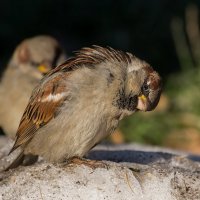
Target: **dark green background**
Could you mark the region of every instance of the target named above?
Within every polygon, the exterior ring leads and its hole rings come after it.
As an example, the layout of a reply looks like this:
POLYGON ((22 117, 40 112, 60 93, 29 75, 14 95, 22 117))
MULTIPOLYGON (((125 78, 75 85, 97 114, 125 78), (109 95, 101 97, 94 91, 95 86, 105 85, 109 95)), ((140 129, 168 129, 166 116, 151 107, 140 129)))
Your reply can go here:
POLYGON ((89 0, 84 1, 80 0, 73 0, 69 1, 61 0, 9 0, 0 0, 0 65, 2 70, 15 47, 19 42, 25 38, 40 34, 49 34, 54 36, 59 39, 69 55, 75 50, 92 44, 107 45, 127 51, 131 52, 151 63, 164 77, 169 73, 179 69, 179 65, 176 54, 170 30, 171 19, 177 16, 183 18, 186 6, 192 1, 184 0, 125 0, 121 1, 117 0, 103 0, 99 1, 89 0))

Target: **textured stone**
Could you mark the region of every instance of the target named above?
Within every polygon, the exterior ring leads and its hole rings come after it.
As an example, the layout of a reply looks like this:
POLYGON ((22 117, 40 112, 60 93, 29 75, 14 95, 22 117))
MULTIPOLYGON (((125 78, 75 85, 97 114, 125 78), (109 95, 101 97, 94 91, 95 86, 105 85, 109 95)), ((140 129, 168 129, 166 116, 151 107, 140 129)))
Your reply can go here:
MULTIPOLYGON (((107 164, 107 167, 93 169, 84 165, 68 164, 59 164, 55 165, 45 162, 41 159, 35 164, 31 166, 22 166, 15 169, 0 173, 0 199, 5 200, 16 200, 35 199, 49 200, 54 199, 59 200, 72 199, 94 200, 94 199, 137 200, 181 200, 185 199, 192 200, 200 200, 200 157, 187 154, 183 152, 177 152, 172 150, 145 146, 134 144, 128 145, 120 145, 116 146, 108 145, 99 145, 87 155, 91 159, 104 160, 103 162, 107 164)), ((2 157, 0 165, 1 168, 12 160, 14 156, 4 157, 9 151, 12 144, 8 139, 2 137, 0 140, 0 157, 2 157)))

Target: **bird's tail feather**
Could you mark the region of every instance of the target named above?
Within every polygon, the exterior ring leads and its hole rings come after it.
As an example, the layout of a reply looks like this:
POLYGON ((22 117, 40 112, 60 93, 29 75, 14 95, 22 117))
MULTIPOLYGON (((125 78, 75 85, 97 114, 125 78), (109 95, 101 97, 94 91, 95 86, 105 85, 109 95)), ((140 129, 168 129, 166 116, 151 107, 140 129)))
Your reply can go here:
POLYGON ((5 171, 9 171, 7 170, 15 168, 22 164, 25 156, 23 150, 17 157, 5 170, 5 171))
POLYGON ((17 156, 17 158, 4 170, 7 171, 10 169, 12 169, 18 167, 20 165, 27 166, 25 165, 30 165, 34 163, 38 160, 38 156, 30 154, 25 155, 23 151, 17 156))

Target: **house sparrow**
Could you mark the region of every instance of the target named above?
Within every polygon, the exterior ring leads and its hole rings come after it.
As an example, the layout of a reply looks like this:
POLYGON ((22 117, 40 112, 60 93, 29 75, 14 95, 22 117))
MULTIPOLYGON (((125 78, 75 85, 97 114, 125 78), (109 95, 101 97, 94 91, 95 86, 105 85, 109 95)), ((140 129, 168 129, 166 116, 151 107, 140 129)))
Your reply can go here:
POLYGON ((138 110, 145 111, 150 111, 157 106, 161 92, 161 79, 157 72, 147 63, 130 54, 110 48, 105 48, 97 46, 93 46, 90 48, 84 48, 77 52, 76 55, 49 72, 42 80, 33 91, 31 97, 20 122, 16 135, 15 143, 10 153, 21 146, 21 154, 9 168, 17 167, 22 162, 26 155, 38 155, 53 163, 62 162, 73 157, 82 157, 92 148, 104 138, 113 132, 122 118, 133 113, 138 110))
POLYGON ((14 138, 21 118, 24 110, 28 102, 30 96, 33 89, 37 84, 40 79, 53 67, 62 62, 66 59, 62 49, 54 38, 47 36, 38 36, 28 39, 24 40, 16 49, 2 77, 0 84, 0 127, 2 127, 5 133, 12 138, 14 138))

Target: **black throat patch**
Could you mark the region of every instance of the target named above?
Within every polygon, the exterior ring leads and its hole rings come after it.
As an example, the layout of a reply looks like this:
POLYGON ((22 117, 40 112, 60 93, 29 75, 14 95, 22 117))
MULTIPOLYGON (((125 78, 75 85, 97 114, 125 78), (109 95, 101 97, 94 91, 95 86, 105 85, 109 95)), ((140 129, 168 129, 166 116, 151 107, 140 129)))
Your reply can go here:
POLYGON ((138 101, 137 95, 134 95, 131 93, 127 95, 126 96, 124 90, 120 90, 118 94, 116 99, 115 100, 115 104, 114 102, 115 106, 116 106, 120 109, 126 110, 133 111, 136 109, 138 101))

